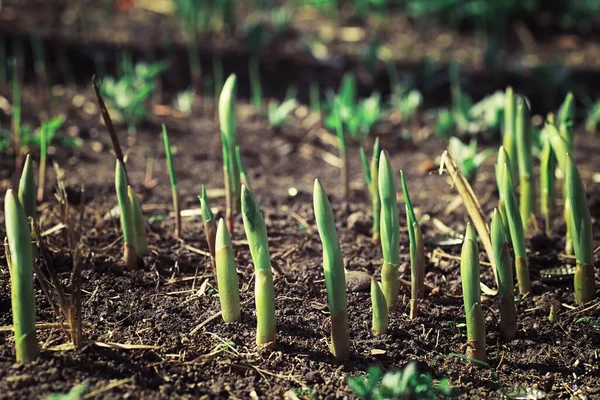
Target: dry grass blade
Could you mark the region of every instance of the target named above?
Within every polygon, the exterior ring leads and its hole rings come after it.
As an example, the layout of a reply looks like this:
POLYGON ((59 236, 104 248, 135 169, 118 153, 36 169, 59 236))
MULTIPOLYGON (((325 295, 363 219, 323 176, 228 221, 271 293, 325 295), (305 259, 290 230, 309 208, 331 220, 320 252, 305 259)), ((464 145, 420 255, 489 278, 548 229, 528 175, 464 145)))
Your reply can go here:
POLYGON ((439 172, 443 172, 443 167, 445 167, 453 183, 462 199, 471 220, 485 249, 489 260, 492 266, 495 282, 498 283, 496 269, 496 264, 493 255, 493 250, 488 227, 485 221, 481 207, 475 195, 471 186, 459 169, 455 159, 449 147, 442 155, 442 165, 439 172))

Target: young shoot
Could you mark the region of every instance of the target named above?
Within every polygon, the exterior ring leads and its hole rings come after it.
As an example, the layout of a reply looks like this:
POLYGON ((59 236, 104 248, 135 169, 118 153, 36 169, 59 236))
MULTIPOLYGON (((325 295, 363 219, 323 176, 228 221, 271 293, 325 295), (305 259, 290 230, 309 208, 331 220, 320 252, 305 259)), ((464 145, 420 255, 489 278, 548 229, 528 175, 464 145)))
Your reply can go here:
POLYGON ((509 168, 511 172, 511 176, 517 176, 518 170, 517 144, 516 133, 516 102, 514 93, 512 87, 507 87, 505 94, 504 121, 503 134, 503 141, 502 139, 503 146, 508 156, 509 162, 509 168))
POLYGON ((13 325, 15 339, 16 357, 17 362, 28 363, 33 361, 39 356, 39 346, 36 338, 35 315, 36 311, 33 269, 33 260, 30 228, 25 211, 14 191, 10 188, 6 193, 4 206, 6 234, 8 239, 9 254, 7 254, 11 283, 11 298, 13 325))
POLYGON ((542 136, 543 146, 540 161, 540 211, 545 223, 545 231, 547 236, 550 236, 552 231, 552 215, 555 205, 556 193, 555 185, 556 177, 555 173, 557 162, 556 157, 552 149, 549 137, 546 131, 542 129, 541 136, 542 136))
POLYGON ((344 263, 338 238, 332 209, 326 193, 317 178, 314 183, 313 198, 313 204, 316 222, 323 248, 323 266, 328 297, 328 301, 331 318, 331 351, 337 359, 343 360, 349 358, 350 348, 349 330, 347 306, 345 274, 344 263))
POLYGON ((29 154, 26 157, 21 176, 18 189, 18 197, 26 216, 35 220, 36 202, 36 187, 34 177, 34 171, 33 162, 29 154))
POLYGON ((257 345, 271 347, 275 346, 276 335, 275 298, 267 234, 264 218, 256 201, 250 190, 242 185, 241 204, 244 227, 255 269, 255 297, 257 321, 257 328, 256 341, 257 345))
POLYGON ((131 186, 128 186, 128 197, 130 202, 134 232, 134 238, 133 238, 137 256, 141 257, 147 254, 147 242, 145 221, 139 201, 135 192, 131 186))
POLYGON ((217 279, 218 291, 222 315, 224 322, 232 322, 241 320, 241 314, 239 296, 239 284, 235 261, 235 257, 230 236, 223 219, 220 219, 218 224, 215 245, 215 255, 217 279))
POLYGON ((289 118, 291 114, 296 108, 298 104, 296 98, 289 98, 280 103, 274 99, 269 102, 268 115, 268 120, 270 125, 274 128, 279 128, 285 124, 289 118))
POLYGON ((449 145, 458 163, 459 168, 469 183, 473 183, 477 174, 479 168, 486 159, 490 157, 493 153, 492 149, 488 149, 478 153, 477 146, 477 140, 473 139, 468 144, 464 144, 461 140, 455 137, 451 137, 449 140, 449 145))
POLYGON ((364 150, 361 146, 360 151, 367 185, 372 204, 373 214, 372 238, 373 244, 380 245, 380 221, 381 203, 379 198, 378 179, 378 172, 379 160, 381 152, 381 147, 379 138, 376 138, 374 144, 372 157, 369 163, 364 150))
POLYGON ((214 269, 215 265, 215 244, 216 232, 217 228, 212 211, 209 204, 206 189, 204 185, 202 185, 201 196, 198 197, 201 205, 202 218, 205 232, 205 234, 211 257, 211 261, 214 269))
POLYGON ((382 253, 384 261, 381 272, 381 277, 382 289, 387 302, 388 310, 394 308, 398 299, 399 291, 398 271, 399 265, 399 221, 396 196, 396 187, 394 181, 394 176, 391 165, 386 152, 382 151, 380 155, 378 177, 379 194, 381 203, 380 228, 382 253))
POLYGON ((40 154, 39 177, 39 182, 37 196, 37 201, 42 202, 44 198, 47 163, 47 158, 48 148, 56 132, 61 128, 65 121, 64 116, 58 116, 43 122, 39 129, 39 142, 40 154))
POLYGON ((162 124, 162 137, 165 151, 167 166, 169 173, 173 205, 175 214, 175 237, 180 239, 181 235, 181 222, 180 205, 180 201, 174 165, 173 160, 172 151, 169 140, 167 130, 165 124, 162 124))
POLYGON ((237 79, 234 73, 226 81, 221 92, 219 100, 219 118, 222 142, 223 162, 224 178, 226 194, 226 210, 227 226, 230 233, 233 233, 233 229, 235 216, 239 209, 240 199, 240 166, 238 165, 236 153, 237 133, 236 104, 235 100, 236 96, 237 79))
POLYGON ((477 237, 475 231, 472 226, 468 223, 464 242, 461 253, 461 276, 463 292, 463 297, 466 316, 467 330, 467 357, 484 362, 486 361, 486 327, 481 305, 479 251, 477 237))
POLYGON ((402 185, 402 189, 405 202, 407 225, 409 235, 410 247, 411 275, 411 291, 410 314, 411 319, 417 318, 418 310, 418 305, 419 299, 423 298, 424 294, 425 258, 425 254, 423 242, 422 233, 417 219, 412 206, 403 172, 401 169, 400 173, 402 185))
POLYGON ((508 242, 505 235, 506 229, 505 229, 501 215, 498 210, 494 210, 491 226, 491 237, 496 263, 498 278, 498 294, 500 298, 500 304, 499 308, 500 314, 500 329, 505 340, 512 340, 516 336, 517 320, 517 314, 514 301, 514 289, 512 263, 508 249, 508 242))
POLYGON ((123 259, 127 268, 134 269, 137 267, 137 254, 135 244, 135 225, 133 212, 131 202, 129 195, 127 176, 123 163, 117 160, 116 164, 115 179, 116 192, 120 210, 120 218, 124 241, 123 254, 123 259))
POLYGON ((381 284, 373 278, 371 280, 371 290, 370 288, 372 307, 372 332, 376 337, 387 333, 388 325, 388 313, 387 304, 381 288, 381 284))
POLYGON ((517 146, 518 167, 520 183, 520 211, 524 229, 525 232, 531 232, 534 225, 535 215, 534 213, 536 201, 533 168, 532 139, 531 134, 531 124, 528 106, 523 98, 517 98, 516 111, 515 134, 517 146))
POLYGON ((251 94, 252 101, 255 108, 258 113, 262 115, 264 107, 263 102, 263 97, 260 74, 259 61, 258 57, 255 55, 250 58, 249 63, 249 74, 251 94))

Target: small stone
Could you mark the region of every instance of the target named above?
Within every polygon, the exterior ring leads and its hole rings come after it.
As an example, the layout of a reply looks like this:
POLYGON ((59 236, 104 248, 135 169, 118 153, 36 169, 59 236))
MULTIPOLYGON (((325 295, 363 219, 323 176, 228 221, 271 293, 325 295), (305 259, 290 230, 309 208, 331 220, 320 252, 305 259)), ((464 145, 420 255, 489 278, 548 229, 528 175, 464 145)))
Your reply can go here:
POLYGON ((369 290, 371 282, 371 275, 366 272, 362 271, 346 271, 346 284, 348 291, 353 292, 365 291, 369 290))
POLYGON ((355 212, 349 215, 347 219, 347 224, 350 229, 358 233, 361 233, 367 235, 370 233, 371 225, 372 224, 371 220, 367 217, 365 213, 358 211, 360 212, 355 212))

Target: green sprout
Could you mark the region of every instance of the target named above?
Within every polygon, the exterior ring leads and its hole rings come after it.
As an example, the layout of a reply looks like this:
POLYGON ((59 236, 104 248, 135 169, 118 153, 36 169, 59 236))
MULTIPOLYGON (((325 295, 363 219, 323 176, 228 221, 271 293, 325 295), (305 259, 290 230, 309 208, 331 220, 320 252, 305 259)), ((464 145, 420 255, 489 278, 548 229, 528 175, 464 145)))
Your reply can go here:
POLYGON ((44 400, 79 400, 83 399, 85 394, 88 390, 89 386, 89 381, 85 381, 73 387, 68 393, 62 394, 53 394, 44 398, 44 400))
POLYGON ((310 108, 311 112, 316 114, 320 116, 321 112, 320 90, 318 82, 314 81, 310 83, 309 92, 310 104, 310 108))
POLYGON ((34 177, 34 171, 33 162, 29 154, 26 157, 19 184, 18 191, 18 197, 27 218, 35 219, 36 203, 36 187, 34 177))
POLYGON ((494 210, 491 226, 491 237, 494 253, 494 258, 496 261, 496 268, 498 276, 498 294, 500 297, 500 327, 503 337, 507 340, 513 340, 516 334, 517 320, 517 315, 514 300, 514 289, 512 264, 508 248, 508 242, 506 239, 506 230, 501 215, 498 210, 494 210))
POLYGON ((323 266, 328 296, 328 301, 331 318, 331 348, 332 352, 337 359, 343 360, 348 358, 350 351, 350 346, 345 277, 344 263, 338 238, 335 227, 335 223, 332 209, 326 193, 317 178, 314 183, 313 198, 313 203, 316 222, 323 248, 323 266))
POLYGON ((596 133, 597 127, 600 123, 600 100, 598 100, 589 108, 588 113, 585 124, 586 130, 589 132, 596 133))
POLYGON ((365 177, 369 193, 371 198, 373 211, 372 242, 378 246, 380 243, 380 221, 381 203, 379 198, 378 181, 378 172, 379 160, 381 152, 381 147, 379 139, 376 137, 373 148, 373 154, 370 162, 368 161, 363 147, 360 147, 360 152, 364 170, 365 177))
POLYGON ((147 246, 146 227, 140 203, 135 192, 131 186, 128 186, 128 198, 129 198, 132 216, 134 235, 133 241, 137 256, 142 256, 147 254, 147 246))
POLYGON ((39 346, 36 338, 35 315, 36 310, 35 301, 33 266, 33 260, 30 229, 25 211, 14 191, 10 188, 6 193, 4 206, 5 214, 5 224, 8 241, 9 256, 7 253, 11 282, 11 298, 14 334, 15 338, 16 358, 17 362, 27 363, 35 360, 39 354, 39 346))
POLYGON ((220 218, 217 229, 215 243, 215 256, 217 281, 222 317, 225 322, 230 322, 239 321, 241 318, 239 295, 239 283, 236 268, 235 257, 230 236, 228 231, 225 226, 223 219, 220 218))
MULTIPOLYGON (((574 108, 574 96, 569 92, 566 97, 557 114, 556 125, 560 135, 564 140, 567 145, 568 152, 574 157, 574 135, 575 133, 573 125, 575 109, 574 108)), ((569 223, 569 217, 571 205, 566 192, 566 185, 563 185, 564 210, 563 213, 566 223, 565 252, 568 255, 573 255, 573 251, 572 228, 569 223)))
POLYGON ((411 291, 410 314, 411 319, 416 318, 418 311, 418 302, 424 295, 425 258, 425 254, 423 242, 422 233, 417 219, 412 206, 403 172, 402 169, 400 172, 402 185, 402 189, 405 202, 405 207, 410 246, 411 276, 411 291))
POLYGON ((508 156, 509 162, 509 168, 512 176, 517 176, 519 170, 518 167, 517 146, 516 131, 516 102, 514 93, 512 87, 507 87, 505 94, 504 121, 503 138, 503 146, 508 156))
POLYGON ((226 195, 226 209, 227 227, 232 234, 235 215, 239 211, 240 198, 240 166, 238 165, 236 153, 237 131, 236 109, 235 102, 237 82, 236 75, 232 73, 223 86, 219 100, 219 117, 221 133, 223 157, 223 165, 226 195))
POLYGON ((249 61, 249 75, 251 94, 252 102, 256 110, 260 114, 262 114, 264 108, 263 103, 263 95, 262 91, 260 74, 259 61, 257 56, 253 55, 249 61))
POLYGON ((267 233, 264 218, 256 201, 250 190, 242 185, 241 204, 244 227, 249 244, 252 259, 255 267, 255 297, 257 321, 257 328, 256 341, 257 345, 265 345, 269 347, 275 346, 276 337, 275 297, 269 250, 267 233))
POLYGON ((524 295, 531 292, 531 285, 529 273, 525 243, 525 237, 523 229, 523 225, 516 198, 513 189, 512 179, 508 165, 506 162, 500 172, 499 180, 502 184, 499 189, 505 202, 505 218, 506 218, 515 255, 515 267, 517 275, 517 279, 520 293, 524 295))
POLYGON ((372 307, 372 331, 375 336, 378 336, 387 333, 388 325, 388 313, 387 304, 380 283, 375 280, 373 277, 371 280, 371 290, 370 288, 372 307))
POLYGON ((399 266, 399 222, 396 195, 396 189, 394 181, 394 175, 386 152, 382 150, 379 161, 378 180, 379 195, 381 203, 380 228, 382 253, 384 261, 381 272, 381 277, 382 289, 387 302, 388 310, 394 308, 398 298, 399 292, 398 270, 399 266))
POLYGON ((217 228, 215 220, 209 204, 206 189, 204 185, 202 185, 201 196, 198 197, 201 205, 202 218, 206 237, 209 250, 213 267, 215 267, 215 246, 216 230, 217 228))
POLYGON ((248 189, 252 190, 251 182, 249 178, 249 176, 245 167, 243 161, 241 154, 240 146, 236 146, 236 158, 237 162, 240 172, 240 179, 241 183, 247 187, 248 189))
POLYGON ((485 321, 481 306, 479 252, 478 243, 475 231, 471 224, 468 224, 461 252, 461 274, 464 304, 466 316, 467 328, 467 357, 484 362, 486 361, 486 332, 485 321))
POLYGON ((175 220, 176 224, 175 231, 175 237, 177 238, 181 237, 181 224, 180 201, 174 164, 173 161, 172 152, 167 131, 165 124, 162 124, 162 136, 165 152, 170 181, 173 205, 175 214, 175 220))
POLYGON ((518 168, 520 183, 520 211, 525 233, 531 231, 535 218, 534 210, 536 202, 533 169, 532 141, 531 132, 531 125, 529 113, 529 109, 524 99, 519 97, 517 100, 516 109, 515 134, 517 147, 518 168))
POLYGON ((115 184, 118 202, 119 202, 121 226, 123 233, 124 244, 123 251, 123 259, 127 268, 134 269, 137 267, 137 255, 135 245, 135 229, 134 214, 132 209, 131 200, 129 197, 128 184, 126 172, 123 163, 117 160, 116 164, 115 179, 115 184))
POLYGON ((39 183, 37 197, 38 202, 42 202, 44 198, 47 162, 47 157, 48 147, 56 133, 65 122, 65 118, 62 116, 58 116, 43 122, 39 129, 39 142, 40 154, 39 177, 39 183))
POLYGON ((556 197, 556 193, 555 185, 556 177, 555 173, 557 161, 551 145, 549 136, 544 129, 541 133, 543 145, 540 161, 540 211, 544 219, 546 235, 550 236, 552 229, 552 213, 554 209, 556 197))
POLYGON ((295 97, 287 98, 286 95, 286 99, 281 103, 275 100, 271 100, 269 103, 268 114, 268 119, 269 123, 272 127, 277 128, 281 127, 289 118, 291 114, 297 107, 298 103, 295 97))
POLYGON ((492 149, 488 149, 478 153, 477 146, 477 140, 473 139, 470 141, 468 145, 464 144, 461 140, 455 137, 451 137, 449 140, 449 145, 458 163, 459 168, 469 183, 472 183, 475 179, 479 168, 487 158, 489 158, 493 153, 492 149))

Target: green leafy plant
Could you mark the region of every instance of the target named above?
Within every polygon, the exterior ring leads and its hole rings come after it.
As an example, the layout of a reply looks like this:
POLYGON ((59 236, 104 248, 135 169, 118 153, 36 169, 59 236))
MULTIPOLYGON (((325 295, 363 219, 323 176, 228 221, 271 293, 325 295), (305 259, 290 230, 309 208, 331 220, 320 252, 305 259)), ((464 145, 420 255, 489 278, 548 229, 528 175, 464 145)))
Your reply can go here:
POLYGON ((399 292, 398 274, 399 262, 399 224, 396 194, 396 187, 394 181, 394 176, 389 159, 386 152, 382 151, 380 155, 378 175, 378 186, 381 205, 380 226, 381 244, 384 262, 381 271, 381 278, 382 288, 387 304, 388 309, 394 308, 398 298, 399 292))
POLYGON ((73 387, 68 393, 64 394, 53 394, 44 398, 44 400, 82 400, 89 387, 89 383, 86 381, 73 387))
POLYGON ((534 214, 536 201, 534 180, 532 147, 531 124, 528 105, 526 104, 524 99, 519 97, 516 104, 515 134, 517 147, 518 168, 520 183, 520 211, 525 233, 529 232, 533 229, 533 225, 535 218, 534 214))
POLYGON ((268 113, 267 115, 269 123, 272 127, 277 128, 281 127, 289 118, 292 113, 296 108, 298 104, 296 97, 297 92, 295 88, 289 88, 286 94, 284 101, 280 104, 277 100, 273 99, 269 102, 268 113))
POLYGON ((344 263, 338 238, 332 209, 326 193, 317 178, 314 183, 313 196, 313 204, 316 222, 323 248, 323 266, 328 297, 328 301, 331 318, 331 351, 336 358, 343 360, 349 358, 350 348, 349 330, 348 319, 344 263))
POLYGON ((119 112, 126 124, 130 133, 134 133, 138 122, 146 117, 148 113, 145 103, 150 97, 156 88, 157 80, 161 73, 168 68, 168 63, 163 61, 151 64, 139 63, 134 66, 130 60, 124 58, 122 65, 122 74, 119 78, 108 77, 104 78, 101 87, 102 96, 110 102, 115 110, 119 112))
POLYGON ((381 204, 379 196, 378 181, 378 172, 381 149, 379 138, 376 138, 373 147, 373 153, 370 162, 368 161, 363 147, 360 148, 360 153, 367 185, 372 204, 373 214, 372 237, 373 244, 380 245, 380 222, 381 204))
POLYGON ((138 257, 135 246, 135 224, 131 201, 129 197, 128 180, 124 165, 121 161, 117 160, 115 174, 115 182, 116 192, 120 210, 120 218, 123 235, 124 244, 123 251, 123 259, 127 268, 134 269, 137 267, 137 257, 138 257))
POLYGON ((204 185, 202 185, 201 196, 198 197, 201 205, 202 218, 207 242, 211 256, 211 259, 214 269, 215 265, 215 246, 216 230, 217 228, 215 220, 209 204, 206 189, 204 185))
POLYGON ((36 337, 35 317, 36 313, 33 270, 33 261, 30 226, 24 208, 13 190, 9 189, 6 193, 4 206, 5 224, 9 253, 7 259, 9 266, 11 285, 11 299, 14 334, 15 338, 16 358, 17 362, 28 363, 34 361, 39 356, 39 347, 36 337))
POLYGON ((403 370, 389 371, 384 374, 381 368, 377 366, 373 366, 369 367, 366 375, 348 378, 348 385, 355 395, 364 400, 398 400, 402 399, 419 400, 434 400, 440 398, 457 396, 458 392, 453 388, 447 378, 443 378, 436 384, 431 374, 419 372, 416 362, 412 362, 405 366, 403 370))
POLYGON ((418 310, 418 305, 419 299, 423 298, 424 294, 425 258, 425 254, 422 233, 417 219, 413 209, 402 169, 400 173, 402 185, 402 189, 405 202, 405 207, 410 246, 411 276, 411 292, 410 315, 411 319, 417 318, 418 310))
POLYGON ((411 89, 400 87, 398 89, 393 91, 391 101, 393 106, 398 112, 403 120, 406 120, 412 118, 423 104, 423 96, 419 90, 415 89, 411 89))
POLYGON ((264 218, 256 201, 250 190, 242 185, 241 204, 244 227, 249 244, 251 254, 255 269, 255 297, 257 321, 257 330, 256 341, 257 345, 265 345, 272 348, 275 344, 276 334, 275 297, 267 234, 264 218))
POLYGON ((236 92, 237 82, 236 75, 230 75, 223 87, 219 100, 219 118, 222 144, 224 177, 226 194, 226 216, 228 229, 232 234, 235 215, 239 210, 240 198, 240 168, 236 154, 237 138, 236 101, 236 92))
POLYGON ((217 280, 222 317, 225 322, 232 322, 241 320, 241 314, 239 296, 239 283, 237 273, 234 253, 230 236, 223 220, 220 218, 217 229, 215 243, 215 256, 217 280))
POLYGON ((375 280, 375 278, 371 278, 371 289, 370 289, 372 308, 372 331, 375 336, 378 336, 387 333, 388 325, 388 313, 387 304, 380 283, 375 280))
POLYGON ((587 131, 595 133, 597 129, 597 127, 600 123, 600 100, 594 103, 589 107, 586 120, 585 125, 587 131))
POLYGON ((175 237, 177 238, 181 237, 181 224, 180 201, 178 188, 177 181, 170 142, 165 124, 162 124, 162 138, 165 151, 167 166, 169 173, 169 177, 170 181, 172 198, 175 215, 175 237))
POLYGON ((57 131, 63 126, 65 119, 63 116, 58 116, 43 122, 39 130, 40 163, 39 168, 39 183, 37 197, 37 199, 40 203, 44 198, 47 162, 47 157, 48 147, 52 141, 57 131))
POLYGON ((496 210, 494 210, 491 226, 491 237, 496 263, 498 279, 498 295, 500 298, 500 327, 503 337, 507 340, 512 340, 516 336, 517 320, 517 314, 514 301, 514 289, 512 263, 508 249, 508 242, 505 235, 506 231, 501 214, 496 210))
POLYGON ((463 297, 466 316, 467 330, 467 357, 486 362, 486 332, 485 321, 481 307, 480 278, 479 250, 477 238, 475 231, 471 224, 468 224, 461 254, 461 276, 463 292, 463 297))
POLYGON ((449 140, 449 145, 458 163, 459 168, 466 178, 469 183, 474 182, 479 168, 487 158, 489 158, 495 151, 488 149, 478 153, 477 146, 477 140, 473 139, 470 141, 468 145, 464 144, 461 140, 455 137, 451 137, 449 140))

